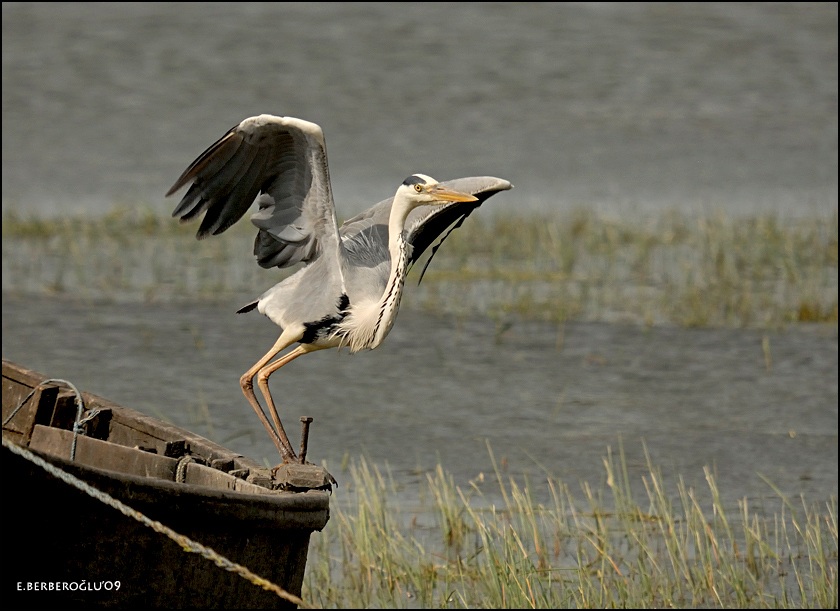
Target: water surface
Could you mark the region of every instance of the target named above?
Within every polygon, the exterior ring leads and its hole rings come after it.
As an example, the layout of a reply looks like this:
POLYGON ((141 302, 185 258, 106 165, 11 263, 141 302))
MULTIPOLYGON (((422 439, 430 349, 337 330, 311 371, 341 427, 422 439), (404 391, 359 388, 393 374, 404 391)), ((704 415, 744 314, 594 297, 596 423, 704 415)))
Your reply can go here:
POLYGON ((837 199, 838 16, 836 3, 102 3, 2 3, 3 207, 43 213, 100 212, 116 204, 146 204, 167 213, 175 206, 162 197, 187 164, 232 125, 259 112, 296 116, 317 122, 325 129, 339 214, 346 217, 390 195, 406 176, 419 171, 440 179, 488 174, 510 179, 518 189, 489 208, 532 212, 586 206, 625 216, 674 208, 688 212, 722 209, 733 215, 764 213, 803 215, 835 210, 837 199))
MULTIPOLYGON (((354 354, 327 350, 297 359, 271 377, 271 386, 294 444, 299 437, 299 416, 314 416, 309 457, 317 463, 324 462, 341 483, 343 460, 366 456, 375 466, 390 470, 408 498, 439 461, 462 485, 493 470, 487 444, 508 476, 530 476, 537 490, 548 475, 559 478, 576 490, 581 479, 597 487, 604 479, 602 457, 624 445, 633 481, 642 492, 640 476, 647 471, 643 447, 671 484, 678 475, 705 491, 703 467, 711 467, 727 503, 774 496, 763 475, 787 495, 820 502, 838 494, 838 340, 836 326, 800 326, 779 333, 744 330, 653 328, 596 323, 517 323, 498 337, 493 321, 427 316, 404 310, 386 342, 376 351, 354 354)), ((276 327, 259 314, 235 315, 236 304, 140 305, 15 297, 3 294, 3 357, 136 409, 171 420, 268 464, 279 462, 276 451, 239 389, 238 378, 276 340, 276 327)))

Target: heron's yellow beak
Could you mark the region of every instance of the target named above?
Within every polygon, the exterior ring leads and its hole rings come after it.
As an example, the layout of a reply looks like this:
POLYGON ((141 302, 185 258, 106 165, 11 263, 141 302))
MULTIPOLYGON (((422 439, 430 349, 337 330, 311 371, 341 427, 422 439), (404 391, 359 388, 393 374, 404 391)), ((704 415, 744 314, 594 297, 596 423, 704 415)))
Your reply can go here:
POLYGON ((428 190, 428 193, 437 199, 442 201, 461 202, 465 202, 476 201, 478 198, 472 195, 446 188, 440 185, 435 185, 428 190))

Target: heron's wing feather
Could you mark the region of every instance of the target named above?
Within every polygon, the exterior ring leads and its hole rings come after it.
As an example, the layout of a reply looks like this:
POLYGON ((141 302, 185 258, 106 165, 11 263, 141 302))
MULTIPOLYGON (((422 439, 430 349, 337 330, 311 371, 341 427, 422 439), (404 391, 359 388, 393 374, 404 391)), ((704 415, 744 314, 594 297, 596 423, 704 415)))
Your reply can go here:
MULTIPOLYGON (((457 228, 469 214, 495 193, 513 188, 511 183, 504 179, 488 176, 462 178, 441 182, 446 187, 476 196, 479 200, 470 202, 454 202, 442 205, 424 205, 412 210, 405 223, 407 239, 412 246, 410 264, 413 265, 436 239, 446 232, 435 247, 423 270, 427 267, 437 249, 453 230, 457 228)), ((387 236, 387 227, 393 198, 389 198, 375 205, 358 215, 344 222, 339 229, 340 234, 348 251, 362 253, 368 258, 378 257, 383 259, 388 257, 387 236)))
POLYGON ((312 259, 325 249, 338 244, 338 230, 327 165, 326 148, 322 131, 316 124, 289 117, 262 115, 246 119, 232 129, 197 158, 178 179, 166 195, 172 194, 188 184, 193 183, 172 214, 184 221, 205 214, 196 236, 200 238, 221 233, 238 221, 258 198, 259 209, 250 219, 258 229, 254 252, 260 265, 264 267, 282 267, 312 259))

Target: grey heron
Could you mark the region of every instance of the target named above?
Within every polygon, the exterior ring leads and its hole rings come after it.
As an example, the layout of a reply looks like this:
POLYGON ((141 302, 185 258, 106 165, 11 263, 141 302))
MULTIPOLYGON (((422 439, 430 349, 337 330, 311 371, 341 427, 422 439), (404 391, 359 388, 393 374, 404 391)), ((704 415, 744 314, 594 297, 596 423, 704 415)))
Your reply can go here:
POLYGON ((449 228, 436 247, 476 208, 495 193, 513 187, 507 180, 487 176, 462 178, 441 183, 424 174, 413 174, 400 184, 394 195, 338 226, 330 181, 324 136, 319 125, 296 118, 263 114, 245 119, 203 152, 181 175, 167 193, 167 197, 192 183, 172 214, 184 223, 204 214, 196 238, 220 234, 242 218, 255 201, 259 208, 250 218, 258 230, 253 251, 259 265, 265 268, 304 265, 237 312, 260 311, 282 329, 272 348, 239 378, 242 391, 271 437, 285 463, 298 461, 284 429, 267 381, 273 373, 301 355, 326 348, 347 347, 352 352, 379 347, 391 329, 398 310, 406 274, 423 252, 449 228), (253 382, 255 376, 272 420, 267 417, 254 391, 253 382))

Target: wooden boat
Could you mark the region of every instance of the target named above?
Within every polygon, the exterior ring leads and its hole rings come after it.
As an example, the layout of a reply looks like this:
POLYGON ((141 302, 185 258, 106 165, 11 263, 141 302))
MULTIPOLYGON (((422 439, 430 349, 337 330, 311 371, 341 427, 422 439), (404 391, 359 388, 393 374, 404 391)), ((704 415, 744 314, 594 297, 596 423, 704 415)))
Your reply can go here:
POLYGON ((269 469, 193 433, 87 393, 80 393, 85 409, 80 411, 75 390, 3 359, 2 369, 3 469, 4 497, 1 510, 6 531, 4 546, 4 602, 14 608, 80 607, 144 608, 295 608, 295 598, 300 596, 311 532, 323 529, 329 519, 329 488, 322 469, 302 465, 281 481, 269 469), (81 481, 189 540, 171 538, 45 470, 23 455, 27 451, 81 481), (293 595, 286 598, 208 560, 216 553, 293 595), (211 549, 204 554, 190 552, 192 541, 211 549))

